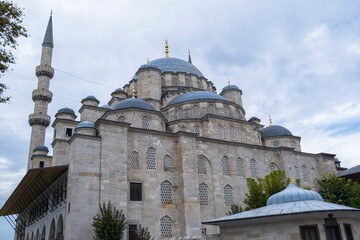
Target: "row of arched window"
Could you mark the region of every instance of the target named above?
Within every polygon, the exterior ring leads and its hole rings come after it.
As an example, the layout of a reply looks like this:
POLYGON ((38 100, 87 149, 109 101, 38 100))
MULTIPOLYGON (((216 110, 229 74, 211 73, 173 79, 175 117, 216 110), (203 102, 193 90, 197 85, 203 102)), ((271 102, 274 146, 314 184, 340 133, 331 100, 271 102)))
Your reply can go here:
MULTIPOLYGON (((143 116, 141 120, 142 128, 145 129, 149 129, 150 127, 150 118, 147 116, 143 116)), ((126 121, 126 117, 123 115, 122 115, 118 117, 118 121, 120 122, 124 122, 126 121)))
MULTIPOLYGON (((200 79, 197 79, 196 84, 196 86, 191 79, 187 77, 186 79, 185 77, 185 87, 192 87, 203 88, 203 85, 200 79)), ((171 82, 171 86, 181 86, 181 84, 178 78, 179 77, 172 77, 171 82)), ((164 78, 161 78, 161 82, 162 86, 166 86, 166 83, 164 78)))
MULTIPOLYGON (((191 109, 191 113, 187 112, 181 107, 179 107, 176 109, 177 113, 176 115, 176 119, 183 119, 188 117, 197 118, 201 117, 200 105, 198 103, 194 103, 196 104, 193 104, 191 109)), ((217 111, 214 103, 208 103, 207 108, 207 113, 212 114, 217 114, 222 115, 227 117, 231 116, 231 112, 229 106, 224 104, 223 107, 222 111, 219 112, 219 108, 217 111)), ((239 111, 235 111, 235 116, 233 117, 238 118, 239 113, 237 112, 239 111)))
MULTIPOLYGON (((230 139, 231 141, 235 141, 237 140, 237 136, 235 127, 232 125, 230 125, 229 129, 229 133, 230 139)), ((219 138, 221 139, 225 139, 225 127, 222 125, 220 125, 219 128, 219 138)), ((240 129, 239 134, 239 135, 241 142, 246 142, 246 134, 244 129, 240 129)))
MULTIPOLYGON (((49 232, 48 239, 51 240, 55 239, 62 240, 64 239, 64 230, 63 232, 64 227, 63 224, 64 224, 62 215, 60 215, 57 222, 57 226, 55 229, 55 219, 52 219, 49 232)), ((30 233, 27 234, 26 239, 27 240, 45 240, 46 238, 46 227, 45 224, 42 228, 41 234, 39 230, 39 228, 36 232, 36 234, 35 235, 33 231, 30 235, 30 233)))
MULTIPOLYGON (((152 147, 149 147, 146 152, 146 169, 152 170, 156 170, 157 168, 157 158, 156 153, 157 155, 156 149, 152 147)), ((140 167, 140 156, 138 152, 133 150, 130 154, 129 161, 129 165, 130 169, 139 169, 140 167)), ((175 169, 171 156, 167 154, 163 157, 163 161, 164 171, 174 171, 175 169)))
MULTIPOLYGON (((303 179, 301 180, 305 182, 310 182, 309 172, 307 167, 304 164, 301 168, 301 178, 300 177, 299 167, 295 165, 292 174, 294 179, 303 179)), ((310 172, 312 180, 315 180, 316 178, 316 172, 315 168, 311 167, 310 172)))

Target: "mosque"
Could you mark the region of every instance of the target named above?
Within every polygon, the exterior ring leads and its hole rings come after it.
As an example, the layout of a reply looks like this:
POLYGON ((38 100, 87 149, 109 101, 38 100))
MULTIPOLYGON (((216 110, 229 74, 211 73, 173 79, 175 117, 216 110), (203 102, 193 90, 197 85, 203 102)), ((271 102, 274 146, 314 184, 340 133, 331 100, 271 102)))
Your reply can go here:
POLYGON ((119 209, 123 210, 128 222, 125 239, 134 239, 134 234, 139 225, 147 227, 154 239, 218 239, 211 236, 219 236, 221 230, 214 219, 224 217, 232 204, 243 202, 247 190, 246 179, 262 177, 276 170, 282 170, 295 179, 300 179, 303 187, 316 189, 316 179, 328 174, 337 173, 341 168, 334 154, 322 153, 313 154, 301 151, 301 138, 282 126, 274 125, 264 126, 257 117, 246 117, 242 99, 242 91, 238 86, 229 84, 218 93, 216 88, 191 61, 190 52, 188 61, 169 56, 168 43, 165 48, 165 57, 149 61, 138 68, 128 84, 113 91, 107 104, 103 105, 93 96, 88 96, 81 100, 82 105, 77 114, 72 108, 59 109, 53 121, 47 114, 48 105, 53 100, 49 85, 55 73, 51 65, 54 45, 52 31, 52 17, 50 17, 42 46, 41 63, 36 67, 37 87, 32 93, 34 104, 34 113, 29 116, 31 135, 27 173, 1 209, 0 216, 4 216, 15 229, 15 239, 50 239, 85 240, 93 238, 92 217, 98 212, 100 203, 111 201, 119 209), (45 133, 50 124, 53 130, 52 156, 48 155, 49 149, 45 144, 45 133))

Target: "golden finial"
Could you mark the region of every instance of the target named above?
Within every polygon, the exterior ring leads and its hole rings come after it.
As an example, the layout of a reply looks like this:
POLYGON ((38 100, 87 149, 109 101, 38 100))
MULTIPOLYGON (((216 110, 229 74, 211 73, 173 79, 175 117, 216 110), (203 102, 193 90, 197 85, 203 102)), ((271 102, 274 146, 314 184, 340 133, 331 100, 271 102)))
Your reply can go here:
POLYGON ((53 10, 51 10, 50 15, 51 17, 53 13, 53 10))
POLYGON ((230 85, 230 79, 228 77, 228 85, 230 85))
POLYGON ((135 86, 133 84, 132 89, 132 98, 135 98, 135 86))
POLYGON ((151 64, 149 62, 149 56, 147 59, 147 64, 151 64))
POLYGON ((270 126, 273 126, 271 116, 269 114, 269 118, 270 126))
POLYGON ((291 176, 289 176, 289 183, 292 184, 293 183, 292 180, 291 176))
POLYGON ((168 40, 165 40, 166 46, 165 44, 165 48, 166 58, 169 58, 169 52, 168 47, 169 49, 168 44, 168 40))
POLYGON ((188 49, 188 55, 190 55, 190 49, 188 49))

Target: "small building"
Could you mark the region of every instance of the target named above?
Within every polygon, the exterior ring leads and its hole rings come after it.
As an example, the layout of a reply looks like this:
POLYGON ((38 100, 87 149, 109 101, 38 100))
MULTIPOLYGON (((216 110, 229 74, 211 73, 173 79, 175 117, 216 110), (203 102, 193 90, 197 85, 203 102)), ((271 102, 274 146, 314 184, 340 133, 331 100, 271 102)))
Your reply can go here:
POLYGON ((252 210, 203 222, 203 224, 215 225, 220 227, 220 234, 218 239, 235 240, 248 240, 252 239, 261 240, 346 240, 360 239, 360 209, 353 208, 336 204, 325 202, 321 196, 317 192, 300 188, 293 184, 289 184, 285 190, 271 196, 267 202, 267 206, 252 210))

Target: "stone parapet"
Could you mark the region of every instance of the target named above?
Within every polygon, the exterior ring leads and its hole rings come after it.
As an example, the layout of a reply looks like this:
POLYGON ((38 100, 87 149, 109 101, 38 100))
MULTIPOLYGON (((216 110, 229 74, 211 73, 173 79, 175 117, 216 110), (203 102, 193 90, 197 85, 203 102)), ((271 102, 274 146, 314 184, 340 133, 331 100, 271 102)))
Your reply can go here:
POLYGON ((54 74, 54 70, 51 66, 45 65, 40 65, 36 67, 36 75, 37 77, 42 76, 47 76, 51 78, 52 78, 54 74))
POLYGON ((28 121, 30 125, 30 126, 37 125, 49 126, 51 120, 50 116, 40 113, 29 114, 29 119, 28 121))
POLYGON ((52 96, 53 96, 52 92, 48 91, 50 90, 44 89, 37 89, 32 92, 32 100, 34 101, 38 100, 42 100, 48 102, 49 104, 52 100, 52 96))

